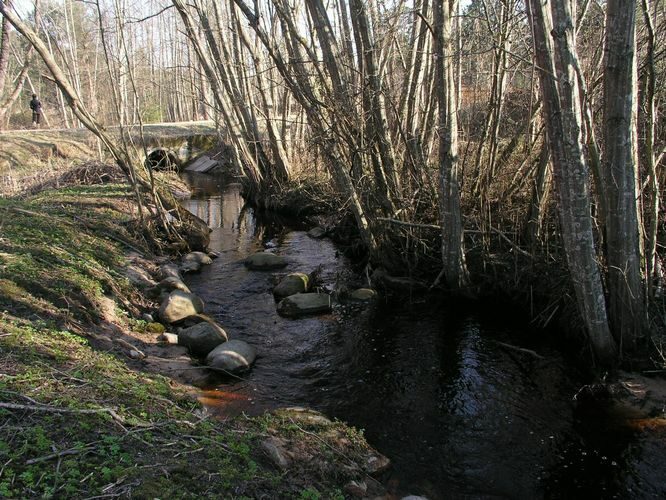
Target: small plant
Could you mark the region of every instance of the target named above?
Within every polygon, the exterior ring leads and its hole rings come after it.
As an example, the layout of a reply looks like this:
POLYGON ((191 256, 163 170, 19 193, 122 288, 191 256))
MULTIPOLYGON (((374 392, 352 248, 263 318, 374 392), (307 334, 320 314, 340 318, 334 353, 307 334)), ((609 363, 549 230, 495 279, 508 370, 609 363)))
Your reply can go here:
POLYGON ((301 491, 298 497, 299 500, 319 500, 322 498, 321 495, 318 490, 312 487, 310 487, 303 490, 301 491))

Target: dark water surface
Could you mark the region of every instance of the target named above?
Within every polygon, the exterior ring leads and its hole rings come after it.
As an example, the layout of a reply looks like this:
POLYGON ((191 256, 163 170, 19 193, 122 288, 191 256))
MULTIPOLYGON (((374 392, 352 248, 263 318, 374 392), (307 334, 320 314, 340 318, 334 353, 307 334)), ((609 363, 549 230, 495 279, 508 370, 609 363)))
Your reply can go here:
POLYGON ((573 412, 572 397, 583 383, 568 373, 557 352, 539 349, 543 359, 501 345, 518 336, 524 340, 530 332, 516 330, 515 324, 495 311, 491 317, 480 304, 476 311, 431 301, 383 300, 371 307, 358 308, 336 305, 330 315, 291 320, 277 316, 272 295, 273 273, 247 271, 242 262, 248 254, 268 248, 287 258, 289 265, 284 272, 309 272, 319 265, 325 287, 357 279, 350 264, 329 240, 315 240, 277 220, 258 219, 251 209, 244 209, 238 184, 207 176, 188 176, 195 193, 184 205, 212 226, 210 248, 223 254, 199 275, 188 277, 188 286, 206 302, 206 312, 222 324, 232 338, 244 340, 256 347, 259 355, 255 365, 244 381, 231 381, 204 393, 201 400, 214 412, 222 416, 257 413, 283 406, 308 406, 364 430, 369 442, 392 460, 393 466, 382 480, 395 495, 418 494, 433 499, 462 498, 666 498, 664 436, 646 435, 612 423, 603 411, 593 415, 573 412))

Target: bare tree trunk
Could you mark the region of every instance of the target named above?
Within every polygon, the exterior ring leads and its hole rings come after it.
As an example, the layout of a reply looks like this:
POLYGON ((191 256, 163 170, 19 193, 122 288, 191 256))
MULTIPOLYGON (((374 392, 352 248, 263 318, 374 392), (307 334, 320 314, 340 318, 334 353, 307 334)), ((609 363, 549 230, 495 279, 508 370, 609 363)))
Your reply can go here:
POLYGON ((260 25, 258 17, 243 0, 233 0, 246 18, 266 49, 284 80, 295 98, 303 108, 308 117, 308 123, 312 128, 314 137, 321 150, 330 169, 334 180, 338 185, 343 195, 348 198, 351 211, 355 217, 362 240, 367 247, 370 255, 376 255, 378 247, 378 239, 375 234, 375 228, 371 223, 353 181, 345 167, 345 161, 336 149, 336 144, 331 126, 322 114, 321 104, 316 95, 308 76, 300 66, 305 57, 301 50, 306 48, 298 41, 292 38, 294 27, 287 26, 288 19, 281 17, 284 32, 287 37, 286 43, 290 61, 288 63, 272 39, 260 25))
MULTIPOLYGON (((215 68, 211 63, 204 45, 200 39, 196 30, 194 21, 185 3, 181 0, 172 0, 184 24, 189 38, 193 45, 200 63, 204 70, 213 90, 213 94, 218 108, 224 117, 227 125, 234 123, 231 117, 229 108, 223 96, 223 85, 215 68)), ((252 154, 245 154, 244 171, 250 183, 251 189, 255 192, 259 192, 261 187, 262 175, 260 170, 252 154)), ((232 132, 232 136, 235 141, 236 146, 240 152, 245 145, 240 141, 240 137, 232 132)))
POLYGON ((539 156, 536 175, 533 181, 532 195, 525 232, 525 238, 532 249, 535 249, 540 238, 544 215, 548 199, 548 194, 550 190, 551 178, 549 166, 549 150, 545 140, 541 152, 539 156))
POLYGON ((606 248, 608 271, 609 310, 612 329, 616 340, 622 348, 631 350, 642 333, 645 312, 644 308, 637 198, 636 127, 635 28, 636 0, 608 0, 607 5, 606 38, 606 55, 604 77, 604 138, 606 149, 604 161, 604 177, 609 211, 606 217, 606 248))
MULTIPOLYGON (((7 18, 3 17, 1 25, 2 32, 0 38, 0 95, 2 95, 7 77, 9 63, 10 47, 10 32, 11 26, 9 21, 7 18)), ((9 10, 12 9, 12 0, 5 0, 6 7, 5 8, 9 10)))
POLYGON ((589 174, 583 152, 581 129, 583 121, 575 69, 577 56, 575 51, 573 14, 571 0, 557 1, 529 0, 527 4, 535 47, 535 55, 538 65, 547 134, 558 200, 558 208, 566 256, 580 315, 584 322, 593 349, 598 359, 604 363, 612 363, 616 355, 616 347, 609 328, 601 277, 596 258, 590 210, 589 174))
POLYGON ((439 120, 438 124, 439 140, 439 187, 439 203, 442 232, 442 243, 443 275, 449 287, 458 290, 468 287, 469 279, 465 261, 459 185, 457 107, 455 84, 455 77, 453 69, 452 31, 453 15, 456 11, 456 0, 443 0, 434 4, 434 55, 436 59, 435 81, 437 98, 439 103, 439 120))
POLYGON ((645 111, 645 138, 643 144, 645 162, 648 178, 647 195, 648 199, 646 205, 649 212, 645 218, 647 227, 645 255, 646 263, 646 288, 648 296, 653 296, 656 285, 660 278, 657 272, 658 267, 657 240, 659 222, 660 200, 660 186, 657 171, 657 160, 655 152, 655 122, 656 108, 655 99, 656 87, 655 32, 649 0, 642 0, 641 4, 643 13, 643 17, 647 32, 647 46, 645 58, 645 88, 643 100, 645 111))
POLYGON ((399 192, 399 184, 395 169, 394 154, 392 143, 388 127, 384 91, 377 63, 377 56, 372 33, 367 18, 364 2, 360 0, 351 0, 352 11, 357 22, 352 24, 358 31, 362 45, 357 49, 363 52, 364 63, 370 96, 372 124, 370 131, 371 139, 377 147, 390 192, 389 198, 393 201, 399 192))

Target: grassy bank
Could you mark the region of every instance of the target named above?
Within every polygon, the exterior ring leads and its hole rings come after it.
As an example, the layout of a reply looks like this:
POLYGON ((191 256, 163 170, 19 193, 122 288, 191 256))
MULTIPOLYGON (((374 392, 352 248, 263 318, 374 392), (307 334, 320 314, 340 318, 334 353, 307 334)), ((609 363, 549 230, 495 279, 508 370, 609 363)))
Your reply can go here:
POLYGON ((127 345, 169 350, 169 346, 160 346, 139 314, 156 306, 146 299, 139 281, 128 278, 129 254, 142 255, 149 277, 151 253, 136 226, 131 193, 124 183, 72 185, 26 197, 0 199, 0 430, 0 498, 84 498, 91 497, 180 498, 344 498, 344 488, 352 479, 379 488, 368 475, 367 459, 375 456, 359 432, 307 412, 279 412, 258 418, 221 421, 211 419, 194 397, 195 391, 177 379, 146 369, 146 362, 133 356, 127 345))

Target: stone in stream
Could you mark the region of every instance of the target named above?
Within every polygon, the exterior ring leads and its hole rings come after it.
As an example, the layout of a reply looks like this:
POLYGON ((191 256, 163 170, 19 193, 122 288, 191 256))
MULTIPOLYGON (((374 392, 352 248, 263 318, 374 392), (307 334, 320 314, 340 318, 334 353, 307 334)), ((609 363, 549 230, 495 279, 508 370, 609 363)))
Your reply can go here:
POLYGON ((160 318, 167 323, 174 323, 190 316, 195 315, 203 311, 204 305, 202 300, 197 296, 193 294, 184 292, 180 290, 175 290, 162 302, 159 313, 160 318))
POLYGON ((206 358, 206 363, 210 368, 230 373, 238 373, 249 369, 256 357, 256 349, 243 341, 239 340, 231 340, 218 346, 210 352, 206 358))
POLYGON ((370 302, 376 299, 378 294, 375 290, 367 288, 360 288, 353 291, 349 296, 350 300, 357 302, 370 302))
POLYGON ((303 293, 307 291, 309 283, 309 275, 302 273, 292 273, 283 278, 278 285, 274 288, 273 293, 276 298, 280 299, 299 293, 303 293))
POLYGON ((182 278, 179 269, 176 265, 171 263, 167 263, 160 266, 159 270, 159 274, 162 279, 169 278, 169 277, 176 278, 182 281, 182 278))
POLYGON ((182 274, 196 273, 200 272, 202 266, 203 265, 198 262, 194 261, 189 261, 181 264, 179 268, 182 274))
POLYGON ((250 270, 269 270, 282 268, 286 266, 287 264, 286 260, 282 257, 268 252, 260 252, 246 257, 245 264, 250 270))
POLYGON ((196 252, 191 252, 183 256, 182 261, 183 264, 190 262, 195 262, 201 265, 208 265, 212 264, 212 258, 207 254, 203 252, 195 251, 196 252))
POLYGON ((308 236, 314 239, 321 239, 325 237, 327 233, 327 232, 324 228, 320 227, 315 227, 311 229, 307 232, 308 236))
POLYGON ((170 292, 174 290, 180 290, 186 293, 191 293, 189 288, 180 278, 174 277, 168 277, 159 282, 158 287, 160 288, 160 292, 165 291, 170 292))
POLYGON ((329 295, 322 293, 299 293, 285 298, 278 303, 277 310, 280 315, 288 317, 297 317, 321 313, 325 313, 331 311, 331 299, 329 295))
POLYGON ((222 327, 212 322, 204 321, 188 328, 181 329, 178 334, 178 344, 188 348, 192 356, 199 358, 204 358, 215 348, 228 340, 228 335, 222 327))

